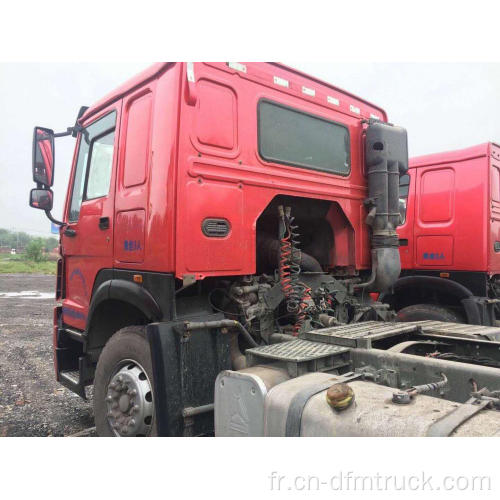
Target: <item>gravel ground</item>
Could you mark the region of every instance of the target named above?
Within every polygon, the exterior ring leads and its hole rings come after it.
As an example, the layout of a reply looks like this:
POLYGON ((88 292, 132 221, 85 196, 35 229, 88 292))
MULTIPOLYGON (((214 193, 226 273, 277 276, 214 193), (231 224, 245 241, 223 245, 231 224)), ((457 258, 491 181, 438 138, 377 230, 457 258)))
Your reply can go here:
POLYGON ((54 306, 55 276, 40 275, 0 274, 0 436, 64 436, 79 433, 94 426, 92 400, 85 401, 55 381, 52 352, 52 310, 54 306))

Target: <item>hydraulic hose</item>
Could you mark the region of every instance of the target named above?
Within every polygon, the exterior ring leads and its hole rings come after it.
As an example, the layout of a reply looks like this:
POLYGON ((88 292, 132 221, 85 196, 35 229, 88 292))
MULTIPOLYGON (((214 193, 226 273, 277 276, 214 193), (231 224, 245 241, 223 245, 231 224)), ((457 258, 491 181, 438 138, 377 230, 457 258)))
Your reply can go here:
POLYGON ((253 338, 248 331, 239 321, 227 319, 215 321, 198 322, 186 321, 184 324, 184 329, 187 331, 201 329, 226 328, 237 328, 238 330, 252 347, 258 347, 257 342, 253 338))

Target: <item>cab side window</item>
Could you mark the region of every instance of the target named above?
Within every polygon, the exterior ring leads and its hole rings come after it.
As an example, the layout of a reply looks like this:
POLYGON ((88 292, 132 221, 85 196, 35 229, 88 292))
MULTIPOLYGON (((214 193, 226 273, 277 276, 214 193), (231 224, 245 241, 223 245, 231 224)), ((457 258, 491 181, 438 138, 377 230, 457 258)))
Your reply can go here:
POLYGON ((113 131, 93 140, 91 150, 86 195, 86 199, 93 199, 106 196, 109 191, 112 167, 114 139, 115 132, 113 131))
POLYGON ((80 132, 80 140, 68 218, 69 222, 78 222, 82 201, 86 199, 93 199, 105 196, 109 193, 113 157, 115 128, 116 124, 116 112, 113 111, 88 126, 80 132))
POLYGON ((407 174, 405 174, 400 177, 399 186, 399 203, 400 221, 399 225, 403 225, 405 223, 406 219, 407 202, 409 190, 410 180, 410 176, 407 174))

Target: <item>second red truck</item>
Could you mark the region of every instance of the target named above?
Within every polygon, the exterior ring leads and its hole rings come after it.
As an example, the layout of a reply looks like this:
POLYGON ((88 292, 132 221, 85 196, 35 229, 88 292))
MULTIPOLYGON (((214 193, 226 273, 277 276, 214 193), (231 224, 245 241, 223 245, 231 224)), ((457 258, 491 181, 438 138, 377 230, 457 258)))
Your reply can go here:
POLYGON ((427 319, 475 324, 494 325, 500 289, 500 146, 493 143, 486 143, 465 149, 417 157, 411 160, 408 174, 400 179, 400 203, 402 222, 399 230, 402 272, 392 294, 386 294, 385 298, 398 312, 399 318, 404 321, 427 319))

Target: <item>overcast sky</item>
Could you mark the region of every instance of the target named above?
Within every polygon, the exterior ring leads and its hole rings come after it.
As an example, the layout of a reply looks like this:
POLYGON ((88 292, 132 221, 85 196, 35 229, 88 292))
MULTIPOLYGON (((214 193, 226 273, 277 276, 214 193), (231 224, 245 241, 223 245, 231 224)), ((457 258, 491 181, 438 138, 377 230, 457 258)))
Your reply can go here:
MULTIPOLYGON (((460 148, 488 141, 500 142, 500 64, 462 63, 425 64, 419 63, 355 63, 301 63, 287 61, 289 65, 334 84, 374 103, 385 109, 391 122, 405 127, 408 131, 410 156, 460 148)), ((50 235, 50 224, 43 212, 28 208, 28 191, 33 186, 31 178, 31 144, 33 127, 38 124, 60 132, 73 124, 80 105, 90 105, 111 90, 146 67, 148 63, 1 63, 0 68, 0 202, 0 227, 24 231, 41 235, 50 235)), ((74 144, 74 138, 56 138, 55 187, 55 208, 52 214, 60 218, 74 144)))

